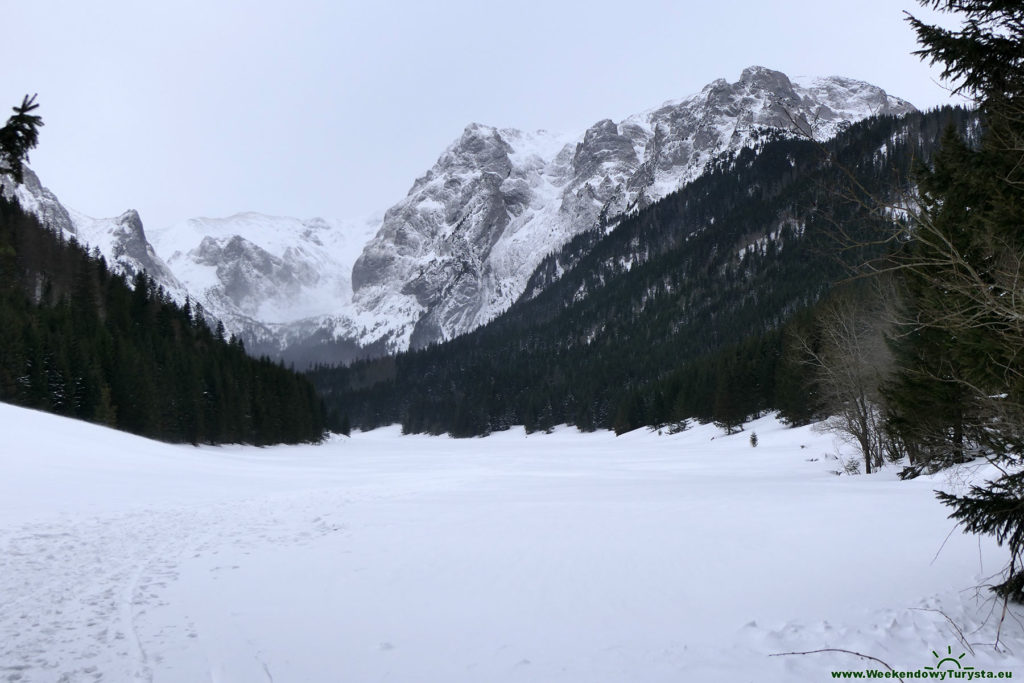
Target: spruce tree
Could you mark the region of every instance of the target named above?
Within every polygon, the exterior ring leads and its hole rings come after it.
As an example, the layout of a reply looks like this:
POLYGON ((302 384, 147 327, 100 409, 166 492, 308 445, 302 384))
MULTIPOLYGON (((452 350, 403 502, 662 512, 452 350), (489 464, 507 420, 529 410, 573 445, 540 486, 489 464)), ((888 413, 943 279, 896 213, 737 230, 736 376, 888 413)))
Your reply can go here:
POLYGON ((38 129, 43 125, 42 118, 36 114, 31 113, 40 106, 35 102, 36 94, 30 97, 26 94, 21 105, 12 108, 14 113, 0 130, 0 160, 17 183, 21 183, 23 179, 23 162, 27 160, 29 151, 37 146, 38 140, 38 129))
MULTIPOLYGON (((951 81, 955 91, 977 100, 984 131, 976 146, 949 139, 937 168, 922 181, 922 208, 915 227, 915 245, 902 263, 912 282, 919 281, 932 293, 911 298, 916 328, 947 335, 944 351, 957 375, 951 379, 967 394, 961 404, 979 415, 973 434, 982 450, 1011 474, 1024 462, 1024 363, 1019 354, 1024 345, 1024 305, 1020 298, 1024 243, 1024 129, 1024 5, 1004 0, 922 0, 921 5, 958 16, 963 24, 956 30, 932 26, 910 17, 922 48, 916 54, 944 67, 943 75, 951 81)), ((972 488, 966 495, 937 494, 967 531, 992 535, 1011 552, 1005 580, 994 588, 1001 595, 1024 602, 1024 477, 1018 472, 972 488)))

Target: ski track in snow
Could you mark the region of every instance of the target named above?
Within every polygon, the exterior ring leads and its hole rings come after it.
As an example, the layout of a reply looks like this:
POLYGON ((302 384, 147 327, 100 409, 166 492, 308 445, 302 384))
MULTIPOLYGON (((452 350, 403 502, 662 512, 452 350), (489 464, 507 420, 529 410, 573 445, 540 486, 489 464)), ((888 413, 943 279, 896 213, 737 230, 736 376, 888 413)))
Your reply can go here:
POLYGON ((284 549, 327 535, 343 533, 343 526, 331 516, 336 502, 328 495, 249 501, 194 509, 137 511, 130 514, 29 524, 0 532, 0 681, 52 680, 69 683, 77 681, 154 681, 154 668, 164 664, 163 645, 175 639, 198 639, 194 623, 168 624, 147 618, 150 611, 168 607, 166 588, 178 579, 183 559, 203 565, 212 577, 239 567, 219 560, 221 553, 248 555, 253 547, 284 549))
POLYGON ((833 670, 864 670, 866 662, 842 653, 772 657, 773 653, 839 648, 871 654, 904 669, 927 666, 933 649, 962 648, 976 668, 1024 674, 1024 612, 1013 607, 1003 622, 998 651, 999 606, 975 587, 999 568, 1003 550, 957 533, 933 560, 950 526, 930 489, 963 484, 949 475, 919 482, 896 482, 891 470, 875 477, 834 477, 830 438, 764 421, 755 424, 760 446, 748 446, 749 431, 726 438, 707 425, 670 438, 639 432, 619 437, 559 430, 553 435, 498 434, 483 440, 399 436, 393 428, 313 447, 263 449, 168 446, 0 404, 0 421, 13 435, 12 450, 0 447, 0 560, 0 683, 351 681, 531 681, 828 680, 833 670))

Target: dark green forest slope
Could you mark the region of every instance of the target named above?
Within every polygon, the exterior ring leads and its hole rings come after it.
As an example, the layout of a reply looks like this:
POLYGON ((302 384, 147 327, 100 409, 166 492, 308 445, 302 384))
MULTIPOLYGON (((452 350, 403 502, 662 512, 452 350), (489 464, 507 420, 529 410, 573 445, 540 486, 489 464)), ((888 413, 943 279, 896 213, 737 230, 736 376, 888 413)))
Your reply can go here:
POLYGON ((172 302, 142 274, 131 285, 108 271, 103 260, 42 226, 15 203, 0 199, 0 400, 99 423, 166 441, 199 443, 238 442, 258 444, 320 440, 325 430, 324 409, 309 380, 266 359, 251 359, 239 343, 230 343, 210 330, 198 312, 172 302))
POLYGON ((815 413, 814 399, 806 393, 806 369, 784 362, 785 326, 797 324, 855 262, 879 255, 885 246, 843 249, 846 238, 868 243, 892 232, 893 216, 863 208, 868 196, 897 199, 906 189, 913 165, 932 156, 947 126, 968 130, 976 117, 963 109, 946 109, 899 118, 877 118, 858 123, 823 146, 808 140, 765 138, 756 150, 746 149, 717 161, 696 181, 615 227, 583 233, 539 265, 521 301, 485 327, 438 346, 345 367, 319 367, 310 373, 325 399, 334 427, 371 427, 400 421, 406 431, 477 435, 523 423, 530 431, 568 422, 584 429, 612 427, 619 431, 694 417, 734 425, 761 411, 778 408, 796 422, 815 413))

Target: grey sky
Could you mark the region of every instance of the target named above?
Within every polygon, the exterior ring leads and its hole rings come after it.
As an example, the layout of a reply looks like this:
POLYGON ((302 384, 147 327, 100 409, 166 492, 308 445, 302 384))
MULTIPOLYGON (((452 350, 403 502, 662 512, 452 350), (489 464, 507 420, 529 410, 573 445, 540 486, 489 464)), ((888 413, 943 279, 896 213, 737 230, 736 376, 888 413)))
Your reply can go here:
POLYGON ((949 101, 933 70, 909 54, 916 46, 902 9, 929 16, 910 0, 664 2, 655 0, 490 3, 477 0, 377 2, 294 0, 290 2, 192 2, 3 0, 6 62, 0 77, 0 104, 6 112, 23 94, 38 92, 45 126, 31 165, 67 205, 98 218, 137 207, 147 225, 160 226, 192 216, 220 216, 250 210, 279 215, 353 217, 385 208, 399 199, 468 123, 580 132, 598 119, 622 117, 693 92, 718 76, 734 81, 744 67, 755 63, 796 75, 843 75, 869 81, 924 108, 949 101))

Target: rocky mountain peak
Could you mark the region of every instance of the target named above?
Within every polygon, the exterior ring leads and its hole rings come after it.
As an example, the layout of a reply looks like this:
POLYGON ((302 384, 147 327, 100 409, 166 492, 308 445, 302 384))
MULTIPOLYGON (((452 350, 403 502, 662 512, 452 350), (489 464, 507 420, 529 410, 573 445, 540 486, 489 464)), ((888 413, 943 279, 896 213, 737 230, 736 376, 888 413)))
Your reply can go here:
POLYGON ((764 67, 755 65, 745 68, 741 73, 737 85, 745 87, 749 91, 766 91, 778 94, 795 96, 792 83, 787 75, 781 72, 764 67))
POLYGON ((130 233, 134 236, 140 237, 145 241, 145 234, 142 220, 136 209, 129 209, 114 219, 114 222, 123 227, 126 232, 130 233))
POLYGON ((603 224, 614 224, 622 215, 668 194, 700 174, 708 162, 721 153, 750 144, 768 129, 790 134, 807 133, 826 139, 850 123, 870 115, 908 112, 914 107, 865 82, 833 77, 804 83, 792 80, 783 72, 751 65, 733 82, 718 78, 696 94, 618 122, 603 118, 566 144, 553 145, 525 132, 471 123, 402 201, 387 211, 380 230, 353 267, 354 315, 371 322, 361 343, 384 343, 394 350, 447 339, 483 323, 509 306, 521 293, 530 274, 542 258, 579 232, 603 224))
POLYGON ((505 174, 511 168, 508 156, 513 150, 503 139, 499 131, 495 128, 478 124, 470 124, 465 130, 457 143, 450 148, 447 160, 450 167, 462 170, 474 170, 487 173, 505 174))

